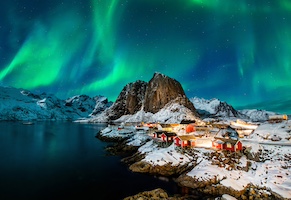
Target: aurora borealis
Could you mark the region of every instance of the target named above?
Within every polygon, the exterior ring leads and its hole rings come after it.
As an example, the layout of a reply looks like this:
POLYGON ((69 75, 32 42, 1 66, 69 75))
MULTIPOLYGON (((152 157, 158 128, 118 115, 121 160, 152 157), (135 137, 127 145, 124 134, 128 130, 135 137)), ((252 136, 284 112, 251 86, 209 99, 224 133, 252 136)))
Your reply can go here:
MULTIPOLYGON (((0 2, 0 85, 5 86, 11 86, 35 91, 53 93, 61 98, 65 98, 78 94, 86 94, 91 96, 103 95, 114 101, 123 87, 127 83, 139 80, 149 81, 154 72, 158 71, 178 80, 182 85, 188 97, 218 98, 231 104, 236 107, 264 102, 283 102, 277 107, 271 108, 275 111, 291 113, 291 107, 287 100, 291 99, 291 13, 291 0, 274 0, 270 1, 256 0, 115 0, 97 0, 79 1, 65 0, 61 1, 53 0, 12 0, 0 2)), ((268 103, 260 108, 268 110, 268 103)))

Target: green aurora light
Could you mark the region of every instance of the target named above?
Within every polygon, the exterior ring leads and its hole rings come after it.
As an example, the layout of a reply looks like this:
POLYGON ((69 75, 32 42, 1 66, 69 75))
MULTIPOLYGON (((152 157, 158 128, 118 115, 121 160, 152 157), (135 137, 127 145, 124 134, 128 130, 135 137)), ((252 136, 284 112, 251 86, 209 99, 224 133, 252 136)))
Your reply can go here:
MULTIPOLYGON (((239 106, 267 101, 275 101, 289 98, 289 92, 291 88, 291 4, 289 0, 259 1, 240 0, 236 1, 228 0, 165 0, 161 1, 147 0, 136 1, 106 0, 93 0, 85 2, 73 2, 66 0, 61 3, 55 0, 49 2, 34 0, 16 0, 9 2, 1 2, 0 38, 1 42, 0 51, 0 84, 37 91, 43 91, 54 93, 63 98, 78 94, 103 95, 114 101, 124 85, 140 79, 147 81, 151 78, 154 72, 158 71, 176 79, 182 83, 188 97, 218 98, 235 106, 239 106)), ((290 107, 286 104, 286 110, 291 111, 290 107)), ((282 111, 282 105, 278 111, 282 111)))

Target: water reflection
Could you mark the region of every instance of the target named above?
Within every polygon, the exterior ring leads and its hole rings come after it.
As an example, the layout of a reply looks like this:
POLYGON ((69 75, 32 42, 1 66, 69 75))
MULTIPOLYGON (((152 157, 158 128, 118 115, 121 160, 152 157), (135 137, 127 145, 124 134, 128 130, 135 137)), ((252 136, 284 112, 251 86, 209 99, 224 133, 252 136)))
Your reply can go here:
POLYGON ((120 162, 120 157, 114 156, 107 156, 104 149, 107 144, 95 138, 96 133, 106 125, 102 124, 81 124, 66 122, 36 122, 32 125, 26 125, 16 122, 0 122, 0 157, 1 161, 0 170, 0 199, 57 199, 80 198, 92 197, 98 199, 119 199, 142 191, 154 189, 160 187, 165 189, 172 194, 179 192, 178 188, 174 182, 170 180, 168 182, 143 174, 131 173, 126 166, 120 162))

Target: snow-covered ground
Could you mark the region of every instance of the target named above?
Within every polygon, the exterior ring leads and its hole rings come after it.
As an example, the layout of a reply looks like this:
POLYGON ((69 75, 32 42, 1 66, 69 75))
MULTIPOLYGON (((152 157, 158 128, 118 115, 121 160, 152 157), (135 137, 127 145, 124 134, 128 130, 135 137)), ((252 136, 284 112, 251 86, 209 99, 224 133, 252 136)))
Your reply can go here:
POLYGON ((146 153, 146 157, 142 160, 156 166, 157 165, 165 165, 171 163, 172 166, 184 165, 190 162, 190 158, 185 154, 182 154, 177 151, 174 144, 172 144, 168 147, 164 148, 158 147, 158 145, 154 143, 152 142, 154 141, 150 141, 138 149, 140 153, 146 153))
MULTIPOLYGON (((203 152, 207 151, 211 152, 213 150, 205 150, 201 151, 200 156, 203 160, 192 170, 187 174, 188 176, 195 177, 196 180, 205 181, 213 179, 220 180, 220 184, 224 185, 224 186, 233 188, 234 190, 241 191, 250 183, 257 186, 261 188, 265 187, 268 189, 270 189, 285 198, 291 198, 291 180, 290 182, 291 174, 291 163, 289 159, 285 161, 285 155, 291 155, 291 148, 284 146, 273 146, 263 145, 263 150, 266 151, 271 152, 268 157, 269 160, 262 162, 248 161, 251 162, 251 166, 248 172, 241 170, 228 170, 217 165, 212 165, 211 160, 208 160, 208 157, 203 154, 203 152)), ((239 161, 240 162, 236 165, 244 168, 247 164, 247 160, 244 155, 239 161)))
POLYGON ((159 145, 153 139, 149 141, 149 135, 144 132, 134 132, 134 128, 126 128, 122 131, 120 130, 107 128, 102 131, 104 135, 115 137, 123 137, 126 132, 133 135, 128 141, 128 145, 133 145, 140 146, 138 151, 145 154, 144 160, 154 166, 171 164, 173 166, 191 164, 194 159, 197 164, 187 175, 193 177, 197 180, 204 181, 215 179, 221 184, 227 187, 230 187, 238 191, 242 190, 250 183, 261 188, 264 193, 268 193, 269 189, 285 198, 291 198, 291 142, 288 138, 291 134, 291 120, 273 124, 267 123, 261 124, 248 138, 240 140, 252 156, 257 159, 249 159, 243 154, 238 160, 234 167, 224 163, 223 167, 213 163, 213 159, 209 155, 217 150, 209 148, 195 148, 195 155, 186 153, 182 153, 174 144, 164 148, 159 145), (271 137, 275 135, 282 139, 279 141, 273 141, 271 137))
POLYGON ((198 149, 201 152, 200 157, 204 157, 203 161, 187 174, 200 180, 209 180, 215 178, 219 179, 221 184, 239 191, 244 189, 247 184, 251 183, 260 187, 265 187, 277 193, 285 198, 291 198, 291 143, 290 139, 291 131, 291 120, 273 124, 265 123, 259 126, 252 135, 250 135, 248 139, 242 140, 243 146, 250 148, 250 152, 254 155, 257 153, 261 152, 260 161, 249 160, 244 155, 239 161, 238 166, 242 167, 246 166, 247 160, 252 164, 248 172, 241 170, 226 170, 227 167, 223 168, 211 164, 211 160, 207 160, 207 156, 203 154, 206 151, 214 151, 205 149, 204 150, 198 149), (271 141, 274 135, 282 139, 279 141, 271 141))
POLYGON ((285 120, 287 121, 283 121, 280 123, 270 123, 266 122, 261 124, 260 125, 254 132, 254 133, 249 136, 248 139, 255 141, 265 143, 263 142, 277 141, 278 143, 282 143, 286 142, 290 143, 291 141, 291 120, 285 120))

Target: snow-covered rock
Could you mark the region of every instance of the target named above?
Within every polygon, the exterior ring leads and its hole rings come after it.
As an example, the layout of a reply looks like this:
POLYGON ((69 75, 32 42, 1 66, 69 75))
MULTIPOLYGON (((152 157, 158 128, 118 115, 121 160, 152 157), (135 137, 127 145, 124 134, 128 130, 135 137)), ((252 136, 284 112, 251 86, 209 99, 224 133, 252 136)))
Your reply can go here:
POLYGON ((215 98, 210 100, 207 100, 203 98, 193 97, 194 98, 190 98, 190 100, 194 105, 200 115, 204 117, 232 117, 247 118, 247 117, 238 111, 236 110, 230 105, 215 98))
POLYGON ((158 112, 154 114, 149 112, 145 112, 142 110, 133 115, 125 115, 118 119, 113 122, 155 122, 171 124, 172 123, 179 123, 183 120, 195 121, 198 123, 204 123, 196 116, 195 116, 193 112, 184 106, 177 103, 169 103, 162 109, 158 112))
POLYGON ((212 100, 207 100, 203 98, 193 97, 194 98, 190 98, 190 100, 194 105, 200 115, 204 118, 212 119, 215 118, 236 118, 245 119, 246 121, 259 122, 265 121, 269 119, 269 116, 275 115, 277 113, 265 110, 251 109, 235 110, 232 106, 215 98, 211 99, 212 100))

